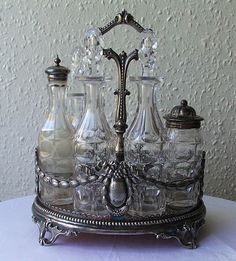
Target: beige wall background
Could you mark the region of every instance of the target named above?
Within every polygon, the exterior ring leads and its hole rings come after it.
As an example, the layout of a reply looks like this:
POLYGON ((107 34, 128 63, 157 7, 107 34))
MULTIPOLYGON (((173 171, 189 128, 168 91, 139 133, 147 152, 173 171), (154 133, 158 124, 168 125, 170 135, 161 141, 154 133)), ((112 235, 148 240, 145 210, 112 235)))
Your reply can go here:
MULTIPOLYGON (((34 189, 34 149, 37 143, 38 133, 44 121, 48 100, 47 96, 46 77, 44 69, 52 64, 55 55, 59 53, 64 65, 69 66, 72 52, 79 44, 85 31, 93 25, 102 26, 125 8, 144 26, 153 28, 158 34, 159 43, 158 56, 159 68, 156 75, 162 76, 165 83, 159 88, 159 109, 161 116, 167 112, 183 98, 187 99, 200 115, 205 118, 203 129, 207 154, 205 181, 205 194, 236 200, 236 145, 236 121, 235 117, 236 85, 236 46, 236 0, 157 0, 111 0, 107 1, 101 0, 94 1, 88 0, 81 1, 75 0, 7 0, 0 2, 0 155, 0 201, 25 195, 32 194, 34 189)), ((107 47, 112 47, 117 50, 131 50, 137 46, 137 35, 131 28, 119 27, 105 37, 107 47), (121 36, 121 28, 126 35, 121 36)), ((128 100, 129 121, 136 110, 136 94, 128 100)), ((113 96, 114 84, 112 81, 107 90, 107 108, 111 107, 114 100, 113 96)), ((114 112, 113 114, 109 108, 107 116, 112 125, 114 112)), ((134 65, 130 70, 130 74, 135 73, 136 69, 134 65)), ((135 94, 135 87, 130 85, 129 89, 135 94)), ((114 70, 113 62, 108 65, 114 70)))

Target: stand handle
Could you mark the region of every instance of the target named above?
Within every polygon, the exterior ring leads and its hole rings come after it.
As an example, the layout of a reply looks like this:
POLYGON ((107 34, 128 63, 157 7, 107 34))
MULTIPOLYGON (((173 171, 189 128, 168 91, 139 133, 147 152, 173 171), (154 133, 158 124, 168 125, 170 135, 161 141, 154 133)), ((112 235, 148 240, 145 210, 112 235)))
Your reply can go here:
POLYGON ((118 89, 113 93, 118 96, 115 120, 114 128, 117 134, 118 138, 115 150, 116 150, 116 158, 118 162, 124 161, 124 138, 123 136, 128 126, 126 123, 127 118, 126 107, 126 95, 129 95, 130 93, 126 88, 127 68, 128 70, 129 63, 133 60, 138 60, 138 50, 136 49, 127 56, 127 55, 124 51, 118 55, 117 53, 110 48, 111 49, 104 49, 103 52, 104 56, 109 59, 113 59, 116 63, 118 70, 118 89))
MULTIPOLYGON (((136 49, 127 55, 127 53, 123 51, 119 54, 110 48, 108 49, 103 49, 103 53, 105 57, 109 59, 113 59, 116 63, 118 71, 118 89, 113 93, 118 96, 117 103, 115 121, 114 128, 118 137, 115 150, 116 152, 116 161, 120 162, 124 161, 124 138, 123 136, 128 126, 127 126, 126 122, 127 118, 126 107, 126 95, 129 95, 130 93, 126 88, 126 84, 127 72, 129 64, 132 60, 138 60, 138 50, 136 49)), ((113 20, 103 27, 98 28, 102 34, 104 34, 109 31, 116 26, 122 24, 130 25, 137 31, 141 33, 144 29, 140 24, 135 21, 132 15, 128 13, 124 10, 116 16, 113 20)))
POLYGON ((99 29, 103 35, 109 31, 116 26, 121 24, 125 24, 130 26, 134 28, 134 29, 140 33, 143 31, 144 31, 144 29, 139 23, 135 21, 133 16, 125 10, 123 10, 123 11, 115 16, 115 18, 103 27, 100 27, 99 29))

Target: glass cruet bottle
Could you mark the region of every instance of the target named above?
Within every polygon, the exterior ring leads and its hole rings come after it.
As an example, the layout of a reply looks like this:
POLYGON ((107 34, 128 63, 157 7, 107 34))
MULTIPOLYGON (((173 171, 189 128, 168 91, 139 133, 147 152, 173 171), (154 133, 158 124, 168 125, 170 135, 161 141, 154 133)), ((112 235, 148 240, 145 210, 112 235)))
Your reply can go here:
MULTIPOLYGON (((48 74, 49 108, 47 119, 40 132, 38 142, 39 163, 42 170, 50 175, 55 176, 59 179, 70 178, 73 174, 73 154, 74 149, 73 144, 73 130, 70 126, 66 118, 65 109, 65 93, 67 85, 67 78, 69 71, 66 67, 60 66, 60 60, 57 55, 55 61, 56 65, 48 68, 44 71, 48 74)), ((41 185, 40 194, 42 201, 55 205, 63 205, 72 203, 72 190, 69 188, 60 188, 54 187, 42 181, 41 185)))
MULTIPOLYGON (((88 77, 84 82, 86 97, 86 102, 85 113, 79 128, 76 133, 75 138, 75 174, 78 179, 83 178, 84 173, 81 170, 81 166, 94 167, 99 162, 111 159, 112 154, 111 153, 113 137, 113 134, 107 122, 101 106, 101 90, 104 82, 102 78, 88 77)), ((90 211, 94 213, 101 213, 105 210, 102 201, 101 191, 102 187, 99 183, 94 182, 90 184, 78 186, 76 189, 74 203, 76 209, 90 211)))
MULTIPOLYGON (((105 81, 103 76, 104 72, 101 65, 102 51, 100 44, 101 40, 100 41, 101 34, 99 30, 95 29, 91 29, 86 33, 84 41, 85 50, 84 55, 81 59, 83 62, 80 73, 81 74, 78 78, 81 84, 83 84, 85 91, 86 102, 84 115, 80 125, 75 135, 75 176, 78 180, 83 179, 85 173, 81 169, 82 166, 93 167, 99 162, 109 160, 111 157, 112 144, 114 136, 106 119, 103 109, 103 105, 102 93, 105 81)), ((85 185, 81 185, 76 188, 74 196, 74 206, 76 210, 83 211, 87 211, 87 213, 103 214, 106 210, 104 205, 102 202, 102 196, 101 194, 102 184, 95 182, 85 185)))
POLYGON ((87 164, 91 165, 95 164, 99 161, 102 161, 108 159, 107 154, 108 142, 112 137, 112 133, 104 114, 103 109, 101 106, 101 90, 103 87, 104 80, 100 77, 89 77, 82 80, 85 87, 86 99, 86 103, 85 112, 81 123, 75 135, 76 156, 76 160, 78 160, 79 164, 87 164))
MULTIPOLYGON (((166 174, 166 178, 168 182, 173 182, 196 176, 201 166, 202 152, 202 138, 200 130, 201 122, 203 118, 197 115, 195 110, 190 106, 186 100, 182 100, 180 105, 174 107, 168 115, 164 116, 166 120, 167 134, 167 139, 164 150, 164 154, 166 155, 166 161, 164 166, 164 170, 166 174)), ((167 205, 172 208, 186 208, 193 207, 197 204, 200 186, 198 181, 187 186, 179 187, 175 190, 167 191, 166 195, 167 205)))
POLYGON ((156 162, 159 155, 162 149, 163 137, 163 132, 164 128, 157 110, 155 98, 156 92, 156 88, 159 82, 159 78, 154 75, 156 67, 156 54, 157 42, 156 37, 152 30, 146 29, 141 34, 141 45, 138 53, 142 71, 142 76, 136 77, 130 77, 130 81, 137 83, 138 93, 138 105, 135 117, 128 130, 126 135, 127 141, 127 153, 126 157, 131 163, 135 163, 137 165, 141 165, 156 162))
MULTIPOLYGON (((164 142, 161 130, 156 119, 156 110, 154 100, 154 91, 155 87, 158 82, 158 79, 154 77, 138 77, 136 78, 131 78, 131 80, 136 82, 138 87, 138 106, 135 118, 127 132, 126 141, 126 153, 125 155, 127 160, 137 172, 142 172, 146 177, 153 178, 157 180, 162 180, 162 152, 163 142, 164 142)), ((135 209, 141 214, 147 213, 152 214, 161 214, 165 208, 165 194, 163 190, 151 185, 143 184, 139 184, 137 187, 137 192, 135 201, 136 203, 135 209)))
POLYGON ((160 128, 156 119, 156 111, 154 97, 154 90, 158 82, 158 78, 154 77, 130 77, 130 81, 136 82, 138 90, 138 104, 137 111, 135 117, 128 130, 127 135, 127 143, 126 158, 132 163, 136 164, 136 166, 144 167, 144 165, 156 162, 160 153, 162 149, 163 141, 162 134, 160 128))
MULTIPOLYGON (((130 81, 137 83, 138 93, 138 105, 135 117, 127 132, 126 139, 126 158, 133 167, 139 172, 145 172, 145 175, 160 180, 162 175, 162 159, 163 133, 164 128, 158 113, 155 100, 155 89, 159 82, 159 78, 154 76, 156 65, 155 51, 157 43, 154 33, 150 30, 145 30, 142 34, 141 46, 139 50, 139 60, 141 64, 142 72, 142 76, 138 77, 130 77, 130 81)), ((136 209, 141 213, 160 214, 164 211, 165 205, 165 192, 156 187, 145 184, 142 184, 137 187, 136 209)))

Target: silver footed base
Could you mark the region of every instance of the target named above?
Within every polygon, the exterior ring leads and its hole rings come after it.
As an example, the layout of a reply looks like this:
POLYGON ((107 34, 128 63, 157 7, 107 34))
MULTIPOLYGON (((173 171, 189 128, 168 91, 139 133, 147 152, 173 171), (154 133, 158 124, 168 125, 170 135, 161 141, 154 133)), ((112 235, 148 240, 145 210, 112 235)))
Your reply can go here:
POLYGON ((182 246, 192 249, 197 248, 197 234, 199 229, 204 223, 204 219, 206 211, 203 201, 200 201, 197 207, 183 214, 163 216, 153 216, 145 218, 141 220, 132 219, 124 220, 112 220, 111 218, 103 219, 94 217, 94 218, 79 217, 70 210, 61 208, 53 209, 49 206, 43 204, 37 196, 32 206, 33 216, 33 221, 39 226, 39 243, 42 245, 52 245, 60 235, 67 236, 78 236, 80 232, 102 234, 127 235, 153 234, 158 238, 168 239, 171 238, 176 238, 182 246))

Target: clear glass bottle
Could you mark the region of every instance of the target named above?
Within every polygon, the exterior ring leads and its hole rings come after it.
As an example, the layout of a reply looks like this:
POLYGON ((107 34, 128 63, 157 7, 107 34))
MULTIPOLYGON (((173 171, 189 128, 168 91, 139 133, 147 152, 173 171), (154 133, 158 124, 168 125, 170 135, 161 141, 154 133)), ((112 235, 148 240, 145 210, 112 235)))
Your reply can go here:
MULTIPOLYGON (((141 33, 141 42, 139 52, 139 61, 141 65, 142 76, 138 77, 132 77, 129 79, 137 84, 138 92, 138 105, 135 117, 126 134, 126 159, 135 167, 136 171, 140 172, 154 179, 160 180, 162 177, 162 153, 164 128, 158 113, 156 105, 156 94, 155 90, 160 79, 154 76, 156 65, 156 58, 157 40, 153 30, 147 29, 141 33)), ((148 184, 140 184, 136 186, 134 210, 140 214, 161 214, 165 208, 165 195, 164 191, 148 184)))
MULTIPOLYGON (((105 116, 104 109, 103 91, 105 82, 104 77, 104 65, 102 61, 103 54, 102 43, 102 36, 100 30, 96 28, 93 28, 86 32, 84 39, 84 44, 81 49, 80 56, 81 63, 77 69, 77 79, 80 85, 84 85, 85 101, 85 112, 83 118, 75 136, 75 177, 79 180, 84 178, 85 173, 81 170, 81 166, 94 167, 99 162, 109 160, 113 154, 111 153, 114 136, 109 126, 105 116)), ((92 182, 86 185, 82 185, 77 187, 74 193, 74 208, 77 210, 92 214, 103 214, 107 213, 104 205, 102 202, 102 196, 101 194, 102 184, 98 182, 92 182)))
MULTIPOLYGON (((85 77, 80 79, 82 80, 85 87, 86 99, 86 107, 84 116, 80 126, 75 135, 75 175, 77 179, 83 179, 85 174, 81 170, 81 166, 94 167, 99 161, 106 161, 112 158, 112 152, 114 135, 111 130, 106 119, 101 102, 101 92, 104 82, 102 77, 85 77)), ((75 209, 82 211, 87 211, 90 213, 102 214, 106 212, 102 199, 101 193, 102 185, 101 183, 94 182, 90 184, 78 186, 75 191, 74 202, 75 209)))
POLYGON ((136 165, 141 165, 148 164, 156 162, 159 155, 162 149, 163 142, 162 135, 160 131, 163 127, 161 122, 155 118, 158 113, 155 106, 154 93, 154 89, 158 83, 158 78, 152 77, 131 77, 130 80, 136 82, 138 90, 138 105, 136 114, 134 119, 127 132, 127 142, 126 159, 136 165), (158 125, 161 123, 161 126, 158 125))
MULTIPOLYGON (((39 163, 42 170, 47 173, 58 178, 70 178, 73 174, 73 156, 74 152, 73 141, 73 135, 74 133, 67 121, 65 111, 65 94, 67 83, 67 76, 70 70, 60 65, 61 60, 57 57, 55 61, 56 65, 48 68, 44 71, 48 74, 49 106, 49 110, 46 122, 40 132, 38 142, 39 163)), ((40 194, 42 201, 50 204, 57 205, 72 204, 72 190, 69 188, 60 188, 54 187, 42 181, 41 185, 40 194)))
MULTIPOLYGON (((158 78, 152 77, 132 77, 131 80, 137 82, 138 92, 138 106, 135 118, 127 132, 126 139, 126 152, 125 157, 127 161, 139 171, 142 172, 145 170, 145 176, 159 180, 161 179, 162 171, 162 154, 163 138, 160 130, 164 127, 160 125, 160 118, 156 119, 156 115, 159 115, 155 106, 154 93, 154 89, 158 82, 158 78)), ((135 200, 136 204, 135 209, 140 214, 161 214, 165 208, 165 194, 163 190, 157 188, 157 187, 146 184, 140 184, 136 186, 135 200)))
MULTIPOLYGON (((195 110, 189 106, 186 100, 182 100, 180 106, 176 106, 172 109, 171 113, 165 116, 167 129, 167 140, 165 146, 166 163, 164 168, 165 170, 167 181, 179 181, 189 177, 194 177, 198 172, 201 165, 202 149, 201 147, 202 143, 202 139, 200 129, 200 122, 204 119, 199 116, 197 116, 195 110)), ((197 204, 199 193, 199 181, 186 187, 180 187, 175 190, 168 191, 166 196, 167 200, 167 205, 172 208, 186 208, 193 207, 197 204)))

